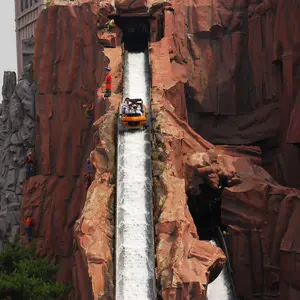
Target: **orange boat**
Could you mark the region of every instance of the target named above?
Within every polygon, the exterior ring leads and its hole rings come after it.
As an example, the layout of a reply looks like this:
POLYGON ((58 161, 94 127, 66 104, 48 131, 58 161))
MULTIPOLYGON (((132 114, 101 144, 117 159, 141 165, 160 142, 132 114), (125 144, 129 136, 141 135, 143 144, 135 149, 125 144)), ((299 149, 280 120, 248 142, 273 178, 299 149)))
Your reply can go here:
POLYGON ((147 120, 147 109, 145 105, 143 103, 142 99, 132 99, 126 98, 122 104, 120 106, 120 118, 124 129, 126 130, 146 128, 147 120), (127 100, 130 104, 126 106, 128 107, 132 107, 134 108, 130 111, 125 112, 124 106, 126 101, 127 100), (138 107, 142 108, 139 113, 137 111, 133 109, 138 107))

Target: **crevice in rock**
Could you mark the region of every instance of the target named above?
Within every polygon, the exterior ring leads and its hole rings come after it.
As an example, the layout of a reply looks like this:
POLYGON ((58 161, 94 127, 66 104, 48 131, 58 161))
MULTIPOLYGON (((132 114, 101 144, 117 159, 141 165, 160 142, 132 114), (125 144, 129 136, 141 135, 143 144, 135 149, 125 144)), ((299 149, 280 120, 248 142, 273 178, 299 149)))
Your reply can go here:
POLYGON ((196 195, 188 194, 188 206, 191 214, 195 223, 200 240, 212 240, 217 234, 217 226, 222 230, 226 230, 226 226, 222 224, 221 219, 221 197, 223 190, 227 185, 225 178, 220 184, 218 189, 216 190, 206 184, 200 184, 200 194, 196 195))
POLYGON ((151 30, 150 37, 150 41, 152 42, 156 42, 161 40, 165 35, 165 24, 164 11, 159 11, 152 15, 150 25, 151 30))

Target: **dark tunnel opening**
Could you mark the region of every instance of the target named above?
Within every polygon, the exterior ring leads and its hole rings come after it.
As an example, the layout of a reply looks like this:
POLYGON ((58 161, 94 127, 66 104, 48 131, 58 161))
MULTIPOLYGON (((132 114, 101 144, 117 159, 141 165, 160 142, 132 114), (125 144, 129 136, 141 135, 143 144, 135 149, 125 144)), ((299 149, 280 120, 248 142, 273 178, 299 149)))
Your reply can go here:
POLYGON ((123 38, 124 48, 130 52, 142 52, 148 49, 148 44, 150 35, 150 31, 149 18, 147 17, 114 17, 115 22, 118 27, 123 30, 123 38))
POLYGON ((228 187, 228 182, 227 178, 220 178, 218 189, 213 189, 207 184, 202 184, 199 186, 200 190, 200 194, 196 195, 188 195, 188 203, 189 209, 197 229, 198 235, 200 240, 210 241, 214 241, 217 247, 220 247, 223 251, 227 258, 226 263, 226 268, 227 272, 226 279, 226 286, 230 288, 231 297, 227 299, 237 299, 233 279, 233 270, 230 261, 230 252, 228 251, 230 243, 230 235, 227 230, 227 226, 222 223, 221 213, 222 195, 224 188, 228 187))
POLYGON ((200 195, 188 195, 188 203, 189 209, 194 221, 200 240, 213 240, 217 235, 218 226, 223 232, 227 230, 226 226, 222 224, 221 219, 221 196, 224 189, 227 185, 227 180, 222 180, 217 190, 213 189, 209 185, 205 184, 200 185, 200 195))

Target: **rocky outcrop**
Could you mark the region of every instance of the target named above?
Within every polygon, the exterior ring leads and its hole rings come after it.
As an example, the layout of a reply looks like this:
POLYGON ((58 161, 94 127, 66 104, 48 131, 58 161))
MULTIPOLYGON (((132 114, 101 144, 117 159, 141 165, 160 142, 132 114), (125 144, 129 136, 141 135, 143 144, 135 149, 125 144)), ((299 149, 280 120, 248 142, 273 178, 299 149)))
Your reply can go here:
POLYGON ((131 11, 145 12, 148 10, 147 1, 148 0, 115 0, 115 4, 116 8, 124 12, 133 12, 131 11))
MULTIPOLYGON (((226 176, 228 187, 222 194, 222 224, 229 224, 229 251, 237 295, 243 299, 252 299, 256 294, 264 299, 271 295, 275 298, 292 300, 298 299, 300 294, 299 273, 297 266, 297 259, 299 238, 296 233, 299 229, 298 219, 300 191, 281 186, 262 168, 254 164, 247 158, 231 153, 231 157, 221 152, 216 148, 200 153, 194 153, 188 156, 186 168, 187 191, 189 195, 202 195, 202 186, 210 186, 212 191, 217 189, 220 180, 226 176)), ((197 200, 206 201, 205 197, 201 197, 197 200)), ((195 221, 197 221, 197 215, 193 215, 195 221)))
POLYGON ((91 152, 90 156, 91 162, 96 170, 95 179, 89 189, 87 194, 87 198, 80 219, 76 222, 75 231, 78 242, 83 259, 87 261, 88 272, 92 283, 92 287, 93 299, 114 299, 114 268, 113 259, 114 215, 114 200, 115 192, 114 188, 115 172, 115 152, 114 137, 116 110, 112 109, 101 118, 94 125, 98 127, 96 137, 98 141, 95 150, 91 152))
MULTIPOLYGON (((246 299, 276 297, 293 300, 299 298, 297 233, 298 191, 280 186, 268 173, 253 163, 261 163, 260 150, 250 144, 261 144, 263 151, 263 166, 268 166, 275 178, 292 186, 298 186, 299 180, 294 171, 299 169, 299 153, 297 135, 298 83, 297 32, 287 39, 286 32, 292 32, 297 21, 287 22, 286 15, 296 15, 298 7, 292 8, 293 1, 210 1, 192 2, 173 0, 172 5, 166 1, 153 1, 152 10, 157 20, 151 20, 151 44, 153 115, 153 181, 157 271, 158 287, 163 299, 206 299, 206 285, 217 277, 225 262, 225 255, 219 248, 200 240, 195 223, 187 205, 187 195, 201 195, 201 185, 208 186, 213 193, 224 178, 231 185, 224 193, 222 208, 223 223, 229 225, 231 252, 235 283, 238 295, 246 299), (209 142, 223 144, 216 148, 209 142), (278 124, 279 114, 283 124, 278 124), (274 152, 269 150, 276 144, 274 152)), ((41 14, 37 25, 35 57, 35 74, 38 85, 36 139, 37 174, 25 183, 21 220, 28 214, 33 216, 34 236, 38 238, 40 255, 50 257, 61 264, 58 281, 66 282, 72 279, 74 284, 74 299, 113 298, 112 240, 114 227, 112 213, 114 154, 112 136, 115 104, 109 103, 102 97, 103 87, 95 94, 104 79, 103 67, 108 61, 97 38, 97 27, 101 29, 115 8, 108 1, 78 6, 52 6, 41 14), (102 118, 95 123, 96 145, 92 142, 93 132, 84 118, 81 104, 95 102, 96 116, 102 118), (90 155, 96 174, 86 198, 84 162, 90 155), (73 228, 75 222, 76 238, 75 243, 73 228), (104 115, 110 104, 110 111, 104 115)), ((124 12, 147 12, 151 1, 116 1, 116 6, 124 12)), ((120 76, 114 73, 114 92, 120 92, 122 88, 120 76)), ((118 32, 116 44, 121 41, 118 32)), ((120 69, 119 63, 112 69, 120 69)))
POLYGON ((154 203, 154 217, 156 240, 157 277, 162 299, 180 298, 185 299, 206 299, 206 290, 207 284, 215 279, 221 271, 226 259, 222 250, 205 241, 200 241, 197 232, 193 219, 188 208, 186 190, 188 185, 185 179, 185 167, 189 156, 194 152, 202 153, 215 147, 199 136, 184 122, 178 118, 172 105, 165 96, 169 90, 173 88, 179 93, 185 87, 177 83, 176 78, 179 74, 172 73, 168 52, 168 40, 164 39, 160 42, 151 44, 152 89, 153 137, 153 181, 154 203))
MULTIPOLYGON (((57 275, 57 279, 61 282, 74 281, 74 292, 73 299, 92 298, 92 284, 89 279, 86 257, 78 250, 74 237, 74 225, 84 207, 86 196, 85 176, 87 172, 85 162, 94 146, 93 136, 94 130, 85 117, 82 105, 88 103, 94 103, 103 115, 106 108, 97 103, 97 92, 98 88, 104 80, 104 68, 108 63, 108 58, 104 57, 103 48, 97 41, 97 15, 92 11, 93 6, 89 4, 84 4, 80 6, 51 6, 42 12, 37 22, 35 38, 35 55, 34 59, 35 79, 37 84, 36 103, 36 155, 37 175, 28 179, 24 186, 21 219, 22 224, 25 215, 31 215, 33 220, 33 237, 38 239, 38 254, 53 259, 60 264, 61 268, 57 275)), ((21 228, 21 237, 25 241, 23 228, 21 228)))
MULTIPOLYGON (((295 175, 300 166, 300 156, 297 139, 298 83, 297 75, 298 59, 298 42, 297 19, 298 7, 293 7, 294 1, 261 0, 257 1, 225 1, 221 0, 194 2, 172 0, 172 7, 163 11, 164 19, 163 37, 170 38, 169 50, 173 68, 184 69, 178 74, 184 74, 185 92, 189 124, 202 136, 214 144, 246 145, 259 144, 263 151, 263 165, 280 183, 295 187, 300 187, 299 177, 295 175)), ((183 111, 179 116, 187 116, 183 111)), ((180 108, 182 102, 177 102, 180 108)))
POLYGON ((233 163, 242 181, 240 185, 232 187, 224 192, 222 202, 222 215, 223 223, 230 224, 229 230, 230 234, 230 252, 231 260, 234 271, 234 278, 237 294, 245 299, 253 299, 253 295, 260 295, 263 299, 271 295, 275 298, 291 300, 298 299, 300 295, 299 272, 297 268, 298 260, 298 249, 299 239, 298 235, 299 225, 300 191, 281 186, 263 169, 241 158, 236 158, 233 163))
POLYGON ((101 33, 98 33, 99 42, 105 47, 110 48, 115 48, 116 46, 116 42, 117 42, 116 38, 116 34, 112 33, 105 32, 101 33))
MULTIPOLYGON (((90 279, 91 277, 93 299, 114 299, 114 255, 113 251, 114 239, 115 185, 116 174, 115 155, 116 147, 115 143, 116 139, 115 124, 117 113, 118 105, 121 99, 120 94, 116 94, 108 99, 100 97, 96 109, 96 121, 94 125, 96 132, 94 136, 96 146, 90 155, 90 159, 95 171, 95 178, 87 193, 86 201, 80 216, 75 225, 75 232, 80 254, 83 260, 87 262, 87 268, 90 279)), ((106 49, 105 53, 112 62, 112 75, 115 88, 113 92, 117 92, 118 83, 115 79, 122 78, 122 63, 121 48, 115 49, 106 49)), ((104 91, 105 85, 102 86, 104 91)))
MULTIPOLYGON (((185 119, 202 136, 211 142, 224 145, 216 147, 209 146, 201 151, 195 150, 193 154, 187 158, 185 165, 187 171, 185 175, 187 192, 197 195, 201 190, 200 185, 210 186, 213 191, 224 174, 233 175, 233 185, 223 193, 222 214, 222 222, 230 226, 230 251, 234 273, 234 280, 238 296, 248 299, 255 297, 268 298, 299 299, 299 272, 297 268, 298 240, 295 232, 299 231, 297 220, 299 191, 281 186, 277 181, 292 186, 299 187, 299 149, 297 145, 298 124, 297 117, 299 84, 297 80, 298 52, 298 34, 295 17, 299 8, 292 6, 292 1, 225 1, 203 1, 199 4, 174 0, 173 5, 174 12, 170 9, 164 11, 164 37, 160 42, 152 43, 150 48, 152 60, 153 80, 152 96, 160 100, 160 106, 156 111, 165 110, 176 122, 164 118, 172 130, 164 129, 163 134, 169 136, 179 131, 178 126, 186 128, 185 119), (252 163, 261 164, 271 172, 275 180, 263 169, 252 163), (262 157, 260 149, 250 145, 254 143, 261 145, 262 157), (190 20, 185 28, 185 20, 190 20), (174 113, 180 118, 176 120, 174 113)), ((187 154, 189 147, 195 147, 194 141, 189 142, 187 147, 184 142, 185 133, 181 140, 166 149, 174 154, 173 165, 178 171, 184 169, 182 156, 178 152, 187 154)), ((165 148, 157 155, 163 160, 165 148)))
POLYGON ((0 120, 0 172, 1 176, 0 187, 1 194, 0 207, 0 249, 4 240, 12 238, 19 233, 20 221, 20 209, 22 198, 23 182, 27 175, 26 165, 26 153, 33 150, 34 146, 35 124, 35 85, 33 82, 33 66, 30 64, 24 68, 23 76, 16 85, 16 74, 13 72, 5 72, 2 93, 3 97, 0 120))
MULTIPOLYGON (((178 101, 178 95, 184 101, 185 91, 189 78, 187 66, 181 59, 180 52, 173 51, 175 37, 165 36, 161 41, 152 43, 150 47, 153 76, 152 81, 153 112, 155 113, 154 130, 155 153, 153 166, 155 201, 155 215, 157 240, 157 269, 164 297, 167 299, 166 292, 181 293, 185 299, 194 299, 183 287, 184 280, 189 281, 181 273, 184 268, 177 269, 176 261, 166 260, 167 256, 160 248, 168 234, 176 237, 170 243, 174 243, 169 253, 174 253, 182 240, 181 250, 188 246, 190 241, 185 237, 191 235, 197 239, 197 232, 189 214, 176 209, 187 204, 184 188, 189 195, 198 195, 202 193, 201 186, 209 186, 212 191, 216 189, 221 179, 225 177, 230 187, 222 195, 222 223, 229 225, 230 253, 234 274, 234 282, 238 296, 251 300, 256 295, 263 298, 272 297, 283 299, 299 299, 297 259, 297 232, 299 227, 297 221, 299 191, 281 186, 263 169, 257 165, 261 163, 260 148, 252 146, 242 146, 236 147, 223 145, 216 147, 204 140, 189 128, 185 120, 185 108, 183 102, 178 101), (171 220, 175 213, 178 221, 177 227, 166 227, 161 238, 160 231, 167 217, 171 220), (179 289, 169 289, 175 281, 179 289), (189 222, 189 229, 180 230, 184 225, 189 222), (170 274, 170 269, 174 271, 172 279, 168 281, 170 274), (172 175, 168 177, 164 173, 169 171, 172 175), (172 203, 172 209, 168 210, 169 203, 172 203), (175 181, 174 176, 183 179, 175 181)), ((210 277, 208 271, 206 278, 201 280, 201 289, 203 294, 210 277)), ((204 125, 207 119, 204 117, 200 120, 204 125)), ((180 253, 178 257, 184 261, 184 256, 180 253)), ((214 253, 214 248, 209 250, 214 253)))

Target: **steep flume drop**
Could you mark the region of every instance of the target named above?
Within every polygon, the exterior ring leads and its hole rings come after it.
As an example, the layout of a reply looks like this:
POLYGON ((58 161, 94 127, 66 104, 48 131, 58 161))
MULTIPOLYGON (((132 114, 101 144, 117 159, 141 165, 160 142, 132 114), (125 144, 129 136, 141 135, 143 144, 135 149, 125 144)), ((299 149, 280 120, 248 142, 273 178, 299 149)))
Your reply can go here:
MULTIPOLYGON (((119 132, 118 139, 118 154, 116 219, 116 299, 119 300, 155 299, 155 281, 154 271, 155 267, 154 258, 153 229, 152 204, 151 177, 151 155, 150 130, 137 130, 128 132, 119 132)), ((123 98, 141 98, 144 102, 146 106, 150 106, 149 95, 149 73, 148 54, 143 52, 139 53, 130 53, 126 51, 124 62, 124 83, 123 98)))
MULTIPOLYGON (((219 275, 213 282, 208 285, 207 292, 207 299, 210 300, 235 300, 232 290, 231 284, 228 272, 226 265, 219 275)), ((214 240, 210 240, 210 243, 216 246, 218 246, 218 245, 214 240)))

